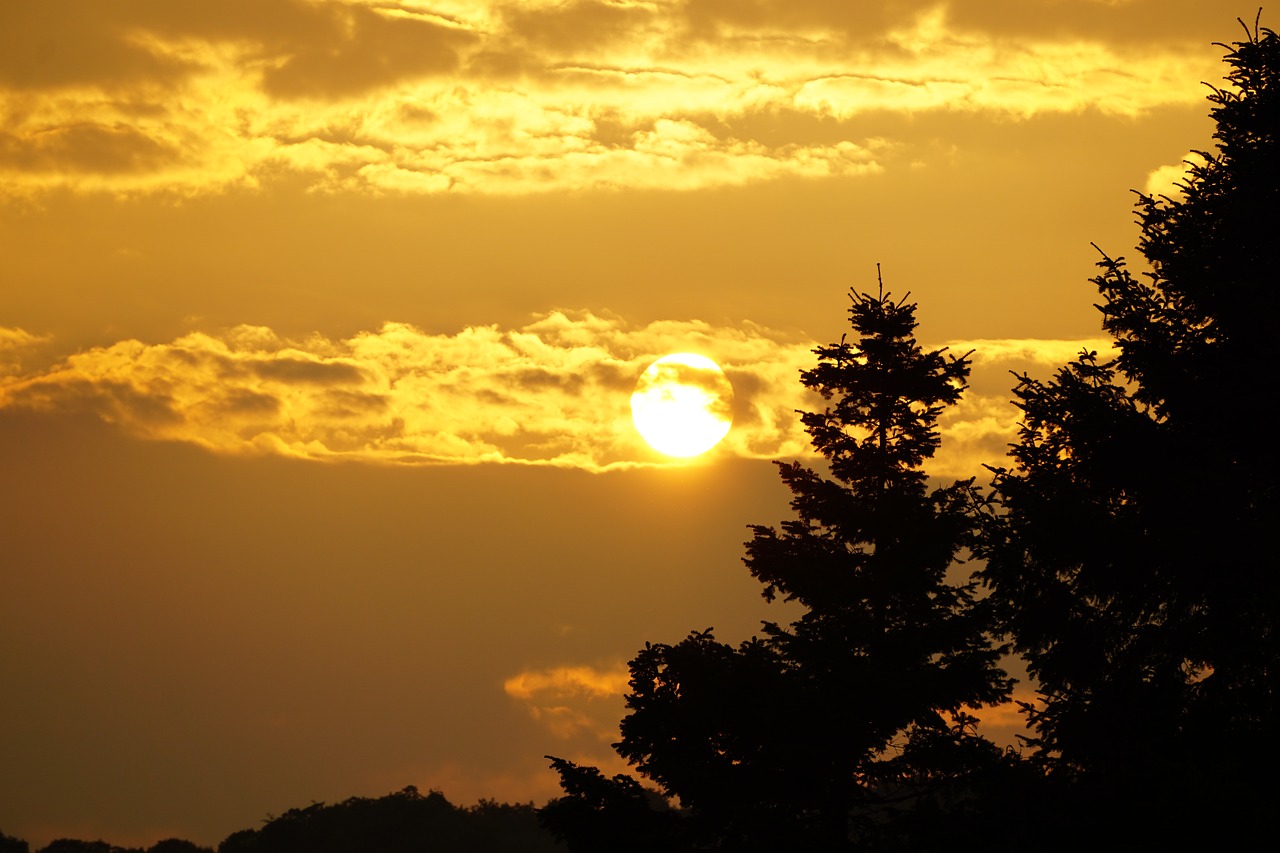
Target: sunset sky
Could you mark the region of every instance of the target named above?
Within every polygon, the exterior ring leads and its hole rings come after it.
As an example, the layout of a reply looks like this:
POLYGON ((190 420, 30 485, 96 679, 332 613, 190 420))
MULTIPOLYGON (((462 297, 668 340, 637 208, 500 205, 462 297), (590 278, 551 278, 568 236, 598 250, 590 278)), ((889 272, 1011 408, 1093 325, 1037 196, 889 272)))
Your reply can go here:
POLYGON ((1257 6, 1199 0, 494 0, 40 0, 0 0, 0 761, 0 830, 38 844, 63 835, 142 845, 173 834, 207 844, 297 805, 435 786, 456 802, 545 800, 558 790, 544 753, 621 769, 612 752, 628 660, 646 641, 674 642, 694 628, 737 642, 778 613, 740 564, 748 525, 786 518, 788 496, 768 460, 809 454, 794 410, 817 405, 797 383, 814 347, 847 332, 848 288, 875 288, 878 262, 889 290, 918 302, 922 343, 975 353, 971 393, 946 419, 936 476, 980 476, 1013 436, 1010 369, 1044 376, 1083 347, 1101 348, 1091 241, 1112 255, 1136 255, 1131 189, 1171 193, 1190 152, 1212 146, 1203 81, 1221 83, 1223 48, 1257 6), (628 398, 646 365, 668 352, 694 352, 718 361, 734 387, 732 430, 709 454, 676 462, 649 448, 632 427, 628 398))

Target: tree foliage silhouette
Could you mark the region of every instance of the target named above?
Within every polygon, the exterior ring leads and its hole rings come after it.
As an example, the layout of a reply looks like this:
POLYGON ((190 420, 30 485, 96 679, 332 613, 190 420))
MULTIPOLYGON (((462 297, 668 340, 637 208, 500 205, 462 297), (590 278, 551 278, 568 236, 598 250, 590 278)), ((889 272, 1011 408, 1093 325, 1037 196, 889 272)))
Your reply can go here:
POLYGON ((1277 459, 1273 395, 1276 387, 1271 340, 1280 321, 1275 222, 1280 211, 1280 40, 1255 26, 1245 41, 1226 46, 1229 87, 1210 91, 1217 151, 1201 153, 1175 197, 1139 195, 1136 210, 1149 271, 1135 279, 1122 258, 1103 257, 1096 279, 1104 329, 1114 337, 1118 354, 1108 360, 1086 351, 1046 383, 1022 375, 1015 390, 1024 418, 1010 467, 993 469, 995 491, 982 552, 989 562, 981 574, 1003 625, 1040 686, 1040 702, 1030 710, 1035 755, 1055 778, 1074 781, 1096 806, 1122 796, 1126 809, 1166 817, 1183 808, 1219 806, 1241 816, 1276 791, 1274 772, 1280 723, 1277 711, 1280 581, 1273 544, 1280 522, 1276 499, 1277 459))
POLYGON ((355 797, 330 805, 318 803, 288 811, 259 828, 239 831, 228 836, 218 847, 218 853, 415 853, 419 851, 502 851, 506 853, 549 853, 562 848, 539 827, 533 805, 508 805, 485 800, 470 808, 455 807, 438 790, 422 795, 412 786, 377 799, 355 797))
MULTIPOLYGON (((91 841, 65 838, 60 838, 52 841, 37 851, 37 853, 214 853, 210 848, 200 846, 187 840, 175 838, 164 839, 147 848, 127 848, 114 845, 102 840, 91 841)), ((27 850, 27 842, 9 839, 22 846, 13 848, 14 852, 27 850)), ((9 848, 4 847, 5 838, 0 834, 0 853, 9 853, 9 848)))
MULTIPOLYGON (((1009 688, 973 600, 973 583, 948 581, 947 573, 973 532, 968 506, 971 480, 931 491, 921 467, 938 446, 937 418, 966 388, 968 358, 923 351, 915 340, 915 304, 891 299, 881 288, 877 295, 853 292, 849 318, 858 340, 819 347, 817 367, 802 373, 801 382, 831 403, 823 411, 800 416, 830 476, 796 463, 778 463, 796 517, 778 528, 754 526, 745 561, 769 601, 780 597, 806 608, 788 627, 766 622, 761 636, 733 646, 717 641, 711 631, 694 632, 676 645, 648 644, 631 663, 630 693, 617 751, 670 797, 678 798, 686 817, 679 824, 690 847, 741 850, 843 850, 856 840, 883 839, 898 831, 897 817, 926 801, 935 807, 966 778, 1001 761, 1000 751, 975 734, 966 708, 1001 700, 1009 688)), ((586 842, 563 800, 544 816, 574 850, 605 849, 586 842)), ((584 768, 556 761, 568 798, 580 813, 593 807, 572 785, 584 768)), ((622 781, 616 779, 612 803, 620 800, 622 781)))
MULTIPOLYGON (((565 849, 540 826, 533 804, 507 804, 485 799, 467 809, 452 805, 440 792, 432 791, 424 796, 411 786, 379 798, 351 798, 335 804, 314 803, 267 819, 262 827, 234 832, 219 844, 217 853, 419 853, 424 850, 439 853, 551 853, 565 849)), ((166 838, 144 849, 120 847, 101 840, 88 841, 60 837, 35 853, 215 853, 211 849, 180 838, 166 838)), ((28 842, 0 834, 0 853, 28 853, 28 842)))
POLYGON ((680 849, 682 833, 673 813, 662 803, 655 809, 655 794, 644 789, 635 779, 620 774, 608 779, 598 768, 581 766, 562 759, 547 756, 560 777, 565 796, 551 801, 539 811, 539 820, 558 837, 569 842, 570 851, 612 851, 616 853, 647 853, 654 850, 675 851, 680 849))

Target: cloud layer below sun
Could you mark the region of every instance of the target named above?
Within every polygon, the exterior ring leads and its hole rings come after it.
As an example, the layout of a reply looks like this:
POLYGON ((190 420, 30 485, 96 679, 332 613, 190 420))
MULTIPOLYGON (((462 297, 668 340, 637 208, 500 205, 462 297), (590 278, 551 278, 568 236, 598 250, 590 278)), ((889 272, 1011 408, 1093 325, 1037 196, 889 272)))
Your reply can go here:
POLYGON ((889 162, 914 162, 883 129, 886 115, 976 114, 1008 120, 1088 110, 1130 116, 1165 105, 1200 103, 1217 58, 1170 26, 1179 20, 1195 33, 1209 3, 1100 0, 851 3, 839 0, 247 0, 178 3, 47 0, 0 7, 0 195, 32 195, 55 187, 81 191, 198 193, 292 177, 317 191, 510 194, 590 188, 694 189, 794 176, 823 177, 877 172, 889 162), (1141 31, 1144 41, 1106 36, 1141 31))
MULTIPOLYGON (((241 326, 219 333, 193 332, 166 344, 127 340, 74 353, 43 369, 25 369, 22 361, 48 341, 21 329, 0 329, 0 409, 93 415, 143 438, 191 442, 222 453, 281 455, 309 459, 414 464, 506 463, 559 466, 596 472, 640 466, 678 464, 648 448, 632 426, 629 403, 637 378, 658 356, 683 350, 706 354, 722 366, 734 387, 733 429, 713 454, 765 459, 805 457, 811 450, 795 411, 820 407, 822 401, 799 385, 798 372, 813 365, 815 341, 758 326, 716 327, 697 321, 662 321, 634 327, 619 317, 556 311, 518 328, 470 327, 453 334, 433 334, 396 322, 337 341, 319 335, 291 341, 262 326, 241 326)), ((974 351, 974 382, 964 402, 943 417, 944 446, 932 469, 934 474, 964 476, 980 473, 982 462, 998 462, 1015 429, 1018 413, 1009 403, 1007 370, 1031 370, 1043 375, 1084 348, 1103 349, 1105 341, 951 341, 952 352, 974 351)))

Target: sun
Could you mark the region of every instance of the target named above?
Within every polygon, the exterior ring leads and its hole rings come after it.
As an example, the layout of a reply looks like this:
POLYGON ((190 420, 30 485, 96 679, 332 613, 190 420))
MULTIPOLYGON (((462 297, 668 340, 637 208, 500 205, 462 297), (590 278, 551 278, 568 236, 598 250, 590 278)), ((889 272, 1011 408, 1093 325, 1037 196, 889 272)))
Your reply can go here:
POLYGON ((672 353, 657 359, 641 374, 631 399, 633 421, 638 432, 652 448, 669 456, 687 458, 703 453, 715 446, 729 431, 732 420, 733 388, 722 369, 712 360, 702 355, 687 353, 672 353))

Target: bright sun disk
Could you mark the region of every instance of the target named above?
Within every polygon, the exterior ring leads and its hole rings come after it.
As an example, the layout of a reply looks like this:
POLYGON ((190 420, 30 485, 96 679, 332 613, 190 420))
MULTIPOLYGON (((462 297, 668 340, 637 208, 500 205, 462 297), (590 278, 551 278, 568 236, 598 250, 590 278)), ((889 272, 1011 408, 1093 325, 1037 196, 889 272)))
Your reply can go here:
POLYGON ((673 353, 657 359, 641 375, 631 399, 633 421, 638 432, 652 448, 669 456, 685 458, 703 453, 715 446, 729 431, 732 420, 732 385, 719 366, 706 356, 689 353, 673 353))

